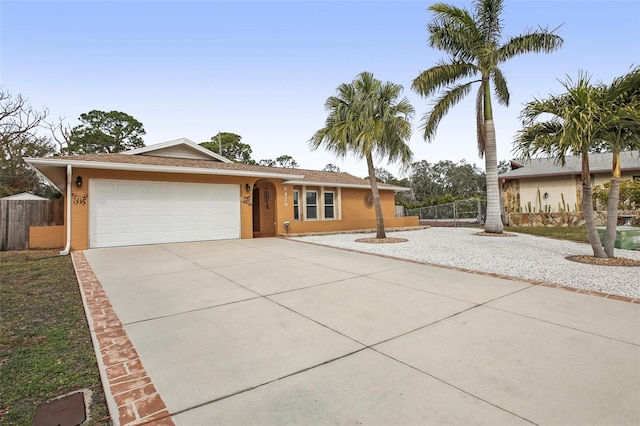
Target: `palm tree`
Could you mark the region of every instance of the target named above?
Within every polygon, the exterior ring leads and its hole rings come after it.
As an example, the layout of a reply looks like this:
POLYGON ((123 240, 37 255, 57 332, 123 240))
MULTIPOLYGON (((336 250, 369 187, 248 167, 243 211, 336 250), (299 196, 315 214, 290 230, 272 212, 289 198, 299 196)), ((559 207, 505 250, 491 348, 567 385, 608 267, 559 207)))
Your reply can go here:
POLYGON ((486 232, 503 233, 500 204, 500 191, 497 174, 497 163, 496 140, 491 97, 491 81, 498 103, 508 106, 510 96, 506 80, 498 65, 518 55, 533 52, 551 52, 559 48, 563 42, 562 38, 547 29, 541 29, 510 38, 506 43, 499 45, 503 26, 500 17, 503 7, 503 0, 475 0, 473 16, 468 10, 441 3, 433 4, 429 9, 435 13, 435 17, 428 26, 430 46, 442 50, 450 55, 449 59, 423 72, 413 81, 412 88, 422 96, 427 97, 441 90, 445 90, 433 107, 423 118, 424 139, 430 141, 435 138, 438 124, 448 111, 471 91, 472 84, 479 83, 476 101, 476 120, 478 145, 480 156, 485 156, 487 199, 486 232), (462 84, 458 81, 476 76, 478 77, 462 84))
POLYGON ((640 148, 640 67, 636 67, 627 74, 614 80, 610 86, 600 84, 598 88, 600 109, 600 117, 598 138, 603 142, 604 146, 612 151, 612 175, 607 206, 607 218, 605 236, 604 250, 608 257, 613 258, 617 224, 621 174, 620 163, 620 152, 626 150, 632 150, 640 148))
POLYGON ((414 155, 407 144, 412 132, 411 119, 414 113, 414 109, 406 97, 398 101, 399 96, 403 89, 401 85, 390 82, 383 83, 368 72, 362 72, 349 84, 342 84, 338 87, 336 96, 329 97, 325 103, 328 114, 324 127, 316 132, 309 142, 310 147, 315 150, 321 146, 341 158, 350 153, 359 159, 366 158, 369 180, 373 196, 376 218, 377 238, 386 238, 383 218, 373 159, 374 155, 380 158, 387 158, 390 163, 399 161, 404 166, 409 165, 414 155))
POLYGON ((582 202, 582 209, 589 240, 595 257, 602 258, 608 257, 603 248, 597 232, 593 208, 592 191, 589 163, 589 152, 597 138, 599 129, 599 89, 590 84, 590 77, 582 72, 575 84, 570 78, 562 84, 568 92, 542 100, 535 99, 525 105, 521 115, 525 126, 516 136, 514 151, 526 159, 541 153, 555 158, 560 164, 565 165, 565 157, 569 154, 581 156, 582 202), (545 122, 536 122, 540 115, 550 114, 552 118, 545 122))
POLYGON ((525 157, 541 153, 555 157, 563 164, 567 153, 582 156, 582 208, 589 237, 595 257, 614 257, 621 171, 620 166, 620 151, 640 148, 640 68, 635 68, 630 73, 615 79, 611 85, 598 84, 592 87, 589 76, 581 74, 575 84, 570 79, 562 85, 567 89, 567 93, 544 100, 535 100, 527 104, 522 114, 526 127, 518 133, 515 150, 525 157), (604 249, 597 233, 592 202, 592 192, 588 157, 590 150, 597 146, 612 151, 612 177, 607 206, 607 218, 604 249), (541 114, 550 114, 555 117, 546 122, 534 122, 541 114))

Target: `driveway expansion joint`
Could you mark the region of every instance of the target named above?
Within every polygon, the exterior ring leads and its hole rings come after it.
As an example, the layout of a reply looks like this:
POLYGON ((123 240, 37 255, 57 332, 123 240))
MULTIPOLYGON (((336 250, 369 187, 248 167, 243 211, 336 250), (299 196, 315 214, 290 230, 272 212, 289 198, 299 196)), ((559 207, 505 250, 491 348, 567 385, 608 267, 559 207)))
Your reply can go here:
POLYGON ((421 373, 438 381, 448 386, 485 403, 534 425, 538 425, 538 423, 533 422, 533 421, 515 413, 488 400, 461 388, 449 382, 417 367, 410 364, 404 362, 375 348, 370 347, 370 349, 381 355, 401 364, 421 373))
POLYGON ((616 294, 578 288, 550 282, 524 278, 500 273, 489 272, 437 263, 423 261, 366 251, 343 247, 335 245, 318 243, 318 242, 295 239, 296 241, 311 245, 315 245, 321 247, 329 247, 340 250, 369 255, 415 264, 428 266, 490 277, 504 279, 526 283, 536 286, 546 287, 593 296, 615 300, 635 304, 640 304, 640 298, 629 297, 616 294))
POLYGON ((502 308, 491 306, 487 306, 483 304, 484 307, 500 312, 511 315, 515 315, 524 318, 530 319, 536 321, 542 322, 550 325, 564 328, 582 333, 585 333, 599 338, 608 339, 619 342, 624 344, 628 344, 634 346, 640 346, 640 344, 625 340, 609 336, 602 334, 591 332, 586 330, 552 321, 512 311, 502 308))
MULTIPOLYGON (((595 417, 605 423, 637 423, 637 412, 629 411, 638 387, 632 374, 640 345, 619 345, 630 338, 638 312, 633 307, 551 290, 557 285, 474 272, 476 276, 445 271, 453 268, 410 261, 397 273, 385 268, 387 260, 353 256, 353 277, 344 280, 344 274, 325 270, 349 263, 347 251, 326 254, 322 267, 299 272, 309 261, 289 262, 295 273, 288 276, 285 261, 275 262, 281 273, 263 273, 262 264, 221 266, 219 271, 211 265, 235 261, 236 256, 225 252, 225 259, 213 259, 198 246, 184 248, 164 265, 161 271, 189 267, 184 262, 203 259, 201 267, 217 275, 187 274, 178 283, 166 278, 157 285, 146 279, 129 299, 129 288, 104 279, 100 311, 93 318, 85 305, 96 349, 100 347, 97 337, 109 338, 104 355, 124 358, 122 371, 109 370, 109 376, 119 374, 114 381, 107 377, 102 350, 97 350, 103 383, 113 388, 106 398, 111 404, 124 403, 133 383, 136 389, 155 390, 148 374, 139 372, 133 363, 141 357, 168 406, 150 417, 134 403, 115 415, 134 416, 139 424, 162 424, 173 421, 188 424, 230 424, 242 417, 241 424, 293 424, 334 414, 337 419, 359 418, 365 423, 374 423, 379 414, 388 415, 385 423, 392 423, 395 414, 415 425, 434 413, 471 424, 475 415, 492 420, 492 424, 518 423, 535 424, 553 423, 554 412, 569 418, 582 413, 582 424, 595 417), (132 323, 143 303, 146 317, 164 317, 175 310, 212 312, 131 328, 112 316, 113 312, 132 323), (136 348, 127 353, 127 335, 117 331, 127 331, 136 348), (616 317, 601 326, 592 316, 616 317), (195 295, 185 292, 190 282, 196 283, 195 295), (512 284, 495 279, 484 279, 481 275, 517 281, 512 284), (181 343, 159 353, 177 337, 181 343), (338 283, 357 278, 353 288, 338 283), (309 330, 327 339, 309 339, 309 330), (213 312, 220 305, 240 305, 213 312), (599 349, 593 355, 587 352, 591 346, 599 349), (275 319, 262 325, 265 315, 275 319), (217 355, 210 360, 201 356, 210 353, 217 355), (183 351, 185 343, 196 350, 183 351), (216 280, 212 285, 203 285, 209 279, 216 280), (453 356, 461 365, 448 361, 453 356)), ((139 263, 154 254, 141 251, 137 258, 127 259, 117 272, 103 252, 85 252, 98 277, 131 274, 126 285, 136 286, 136 276, 154 269, 156 265, 139 263)), ((313 248, 284 247, 257 239, 256 247, 272 246, 274 254, 315 252, 313 248)), ((236 242, 211 243, 213 256, 228 245, 234 250, 236 242)))

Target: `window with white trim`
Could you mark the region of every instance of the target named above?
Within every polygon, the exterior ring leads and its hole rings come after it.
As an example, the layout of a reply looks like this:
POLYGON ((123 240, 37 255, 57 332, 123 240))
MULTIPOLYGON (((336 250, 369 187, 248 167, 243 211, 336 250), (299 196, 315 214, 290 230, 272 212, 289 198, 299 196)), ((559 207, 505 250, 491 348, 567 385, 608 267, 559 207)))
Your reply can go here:
POLYGON ((306 203, 305 202, 306 208, 306 214, 305 219, 318 219, 318 206, 317 191, 306 191, 305 199, 306 203))
POLYGON ((294 216, 294 220, 300 220, 300 214, 299 207, 300 209, 299 202, 299 191, 294 189, 293 194, 293 202, 294 216))
POLYGON ((335 197, 334 192, 330 191, 326 191, 328 192, 324 192, 324 219, 335 219, 335 197))

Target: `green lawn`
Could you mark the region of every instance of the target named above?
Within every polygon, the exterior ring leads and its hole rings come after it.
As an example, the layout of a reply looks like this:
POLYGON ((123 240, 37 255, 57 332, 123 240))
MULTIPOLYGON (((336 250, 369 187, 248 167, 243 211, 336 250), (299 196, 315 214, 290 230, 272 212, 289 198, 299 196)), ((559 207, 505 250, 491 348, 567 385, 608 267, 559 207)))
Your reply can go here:
POLYGON ((581 242, 588 242, 586 227, 582 226, 583 227, 505 227, 505 231, 510 232, 515 232, 560 239, 581 242))
POLYGON ((60 395, 87 388, 93 392, 89 425, 109 425, 110 421, 80 294, 70 257, 57 256, 57 251, 0 252, 0 424, 15 425, 31 425, 36 406, 60 395))

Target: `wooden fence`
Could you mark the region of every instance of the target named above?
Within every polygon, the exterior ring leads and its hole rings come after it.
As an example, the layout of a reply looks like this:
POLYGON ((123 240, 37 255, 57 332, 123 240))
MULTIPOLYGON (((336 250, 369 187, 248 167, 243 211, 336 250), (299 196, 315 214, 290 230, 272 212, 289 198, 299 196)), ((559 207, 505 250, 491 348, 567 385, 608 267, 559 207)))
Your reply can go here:
POLYGON ((63 200, 0 200, 0 251, 13 250, 25 250, 29 248, 29 228, 32 226, 52 226, 64 224, 64 207, 63 200))

